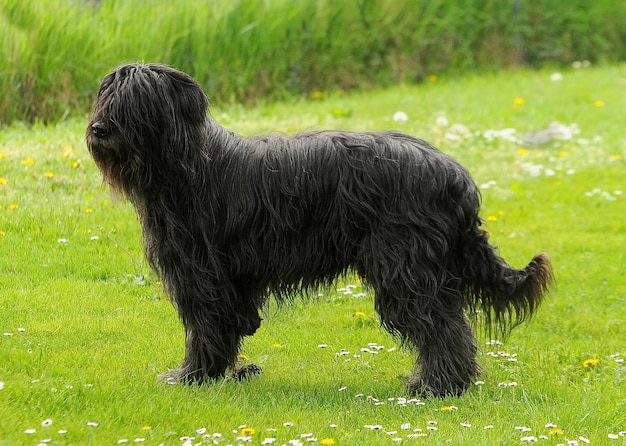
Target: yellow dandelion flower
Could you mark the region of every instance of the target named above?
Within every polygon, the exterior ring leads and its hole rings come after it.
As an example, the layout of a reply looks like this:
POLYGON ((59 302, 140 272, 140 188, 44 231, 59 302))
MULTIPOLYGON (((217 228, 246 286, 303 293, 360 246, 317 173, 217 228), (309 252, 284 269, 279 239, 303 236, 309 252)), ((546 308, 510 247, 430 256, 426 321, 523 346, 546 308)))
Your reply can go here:
POLYGON ((7 183, 7 182, 6 178, 0 177, 0 185, 6 185, 7 183))
POLYGON ((611 155, 610 160, 613 161, 619 161, 624 159, 624 157, 623 155, 615 154, 616 155, 611 155))
POLYGON ((522 98, 519 97, 514 99, 513 106, 514 109, 517 109, 522 106, 525 102, 526 101, 522 98))
POLYGON ((359 318, 363 318, 367 317, 366 313, 361 311, 357 311, 354 315, 354 316, 359 318))
POLYGON ((320 443, 321 445, 330 446, 335 444, 335 440, 332 438, 325 438, 320 441, 320 443))
POLYGON ((564 431, 556 426, 549 431, 549 435, 564 435, 564 431))
POLYGON ((453 405, 449 406, 445 406, 440 409, 441 411, 445 412, 457 410, 459 409, 455 406, 451 406, 453 405))
POLYGON ((604 107, 605 106, 605 102, 601 100, 597 100, 594 102, 594 106, 598 108, 604 107))
POLYGON ((147 431, 152 429, 152 427, 148 425, 146 425, 142 427, 142 430, 147 431))
POLYGON ((6 236, 6 232, 1 230, 0 231, 0 236, 4 236, 2 237, 6 236))
POLYGON ((7 158, 7 154, 3 152, 1 153, 0 154, 0 159, 4 159, 7 158))
POLYGON ((324 96, 323 92, 319 91, 314 91, 311 93, 311 97, 312 99, 316 99, 318 100, 323 98, 324 96))
POLYGON ((274 348, 281 348, 283 347, 282 344, 278 343, 273 343, 272 346, 274 348))
POLYGON ((584 361, 583 362, 583 366, 584 368, 588 368, 596 366, 600 361, 599 359, 595 358, 591 358, 584 361))
POLYGON ((255 434, 255 429, 246 427, 241 429, 241 435, 247 436, 251 436, 255 434))
POLYGON ((244 361, 250 360, 249 359, 249 357, 247 355, 243 354, 239 354, 237 357, 239 360, 244 361))
POLYGON ((498 210, 498 215, 501 216, 505 215, 504 214, 504 212, 500 210, 499 212, 498 210))
POLYGON ((84 167, 81 161, 75 161, 72 163, 72 167, 76 169, 84 167))
POLYGON ((85 213, 92 213, 93 211, 93 209, 91 208, 86 208, 85 211, 85 213))
POLYGON ((524 148, 519 148, 517 152, 519 156, 526 156, 530 153, 528 149, 524 148))
POLYGON ((35 162, 33 158, 27 158, 21 161, 21 163, 22 165, 27 166, 31 166, 35 164, 35 162))
POLYGON ((487 221, 492 222, 493 222, 497 221, 498 217, 494 215, 491 215, 487 216, 487 221))
POLYGON ((427 79, 429 82, 433 82, 433 83, 438 81, 438 76, 434 74, 432 74, 428 76, 427 79))
POLYGON ((16 204, 10 204, 9 207, 10 210, 13 210, 18 209, 19 206, 16 204))
POLYGON ((570 154, 566 151, 560 151, 558 154, 559 157, 566 157, 570 154))
POLYGON ((54 173, 52 172, 44 172, 43 176, 44 175, 47 178, 52 178, 54 177, 54 173))

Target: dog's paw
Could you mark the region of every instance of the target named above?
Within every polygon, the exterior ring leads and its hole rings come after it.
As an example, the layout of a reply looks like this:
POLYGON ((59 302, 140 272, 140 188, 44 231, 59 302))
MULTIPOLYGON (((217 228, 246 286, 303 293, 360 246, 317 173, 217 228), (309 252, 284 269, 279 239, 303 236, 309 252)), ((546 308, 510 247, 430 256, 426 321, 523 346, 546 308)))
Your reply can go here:
POLYGON ((184 375, 179 368, 175 369, 169 370, 168 371, 157 376, 158 381, 168 385, 175 385, 179 383, 182 379, 184 375))
POLYGON ((240 367, 235 370, 231 377, 237 381, 249 380, 256 376, 260 375, 262 373, 262 369, 258 366, 254 364, 247 364, 240 367))

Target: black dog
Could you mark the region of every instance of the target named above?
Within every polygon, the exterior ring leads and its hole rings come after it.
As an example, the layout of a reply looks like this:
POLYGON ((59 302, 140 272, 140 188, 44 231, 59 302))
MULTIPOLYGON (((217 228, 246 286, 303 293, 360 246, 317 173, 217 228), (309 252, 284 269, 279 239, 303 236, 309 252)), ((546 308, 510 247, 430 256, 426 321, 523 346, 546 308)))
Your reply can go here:
POLYGON ((548 257, 540 253, 523 269, 514 269, 498 256, 481 227, 479 193, 467 170, 425 141, 397 132, 361 133, 326 131, 244 138, 223 128, 207 116, 208 100, 200 86, 186 74, 159 64, 122 65, 103 79, 86 135, 87 145, 106 182, 133 203, 142 223, 147 260, 161 277, 186 329, 186 355, 181 366, 167 375, 170 380, 199 383, 224 376, 228 368, 234 366, 243 337, 254 334, 261 324, 259 313, 272 293, 281 302, 293 295, 327 286, 346 272, 354 270, 375 293, 375 306, 384 328, 419 353, 410 390, 426 396, 458 395, 467 389, 477 372, 476 341, 464 312, 482 312, 488 325, 505 332, 532 314, 551 284, 552 272, 548 257))

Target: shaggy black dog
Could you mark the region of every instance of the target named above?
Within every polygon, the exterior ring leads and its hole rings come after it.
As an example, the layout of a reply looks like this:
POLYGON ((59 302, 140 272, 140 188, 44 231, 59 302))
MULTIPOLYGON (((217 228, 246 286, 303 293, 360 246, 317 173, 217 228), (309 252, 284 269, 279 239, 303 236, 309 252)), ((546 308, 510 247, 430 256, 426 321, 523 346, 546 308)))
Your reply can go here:
MULTIPOLYGON (((381 325, 406 345, 419 351, 410 390, 426 396, 460 395, 477 375, 476 341, 465 313, 482 313, 488 326, 505 332, 532 314, 551 284, 552 272, 548 256, 539 254, 523 269, 514 269, 498 256, 481 227, 479 190, 464 167, 423 140, 397 132, 358 133, 327 131, 245 138, 225 129, 207 116, 208 98, 191 76, 159 64, 132 64, 119 67, 103 79, 86 135, 87 145, 106 182, 134 204, 143 228, 146 258, 162 279, 186 329, 186 354, 181 366, 167 375, 169 380, 198 383, 222 377, 235 363, 243 337, 254 334, 262 322, 259 313, 271 295, 281 302, 296 294, 328 286, 339 276, 354 270, 373 291, 381 325)), ((235 376, 256 372, 259 368, 249 367, 235 376)))

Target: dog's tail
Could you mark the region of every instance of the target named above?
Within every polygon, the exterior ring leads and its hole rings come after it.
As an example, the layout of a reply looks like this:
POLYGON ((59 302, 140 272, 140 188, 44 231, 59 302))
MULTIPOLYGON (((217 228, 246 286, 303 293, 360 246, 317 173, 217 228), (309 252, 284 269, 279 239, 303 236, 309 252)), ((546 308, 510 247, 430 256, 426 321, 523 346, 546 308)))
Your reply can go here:
POLYGON ((488 233, 475 226, 465 244, 465 254, 461 265, 463 289, 468 300, 467 304, 474 313, 481 313, 487 323, 488 334, 499 334, 506 336, 513 327, 531 317, 553 284, 553 274, 551 262, 547 254, 537 254, 524 269, 513 268, 497 254, 496 249, 488 243, 488 233))

